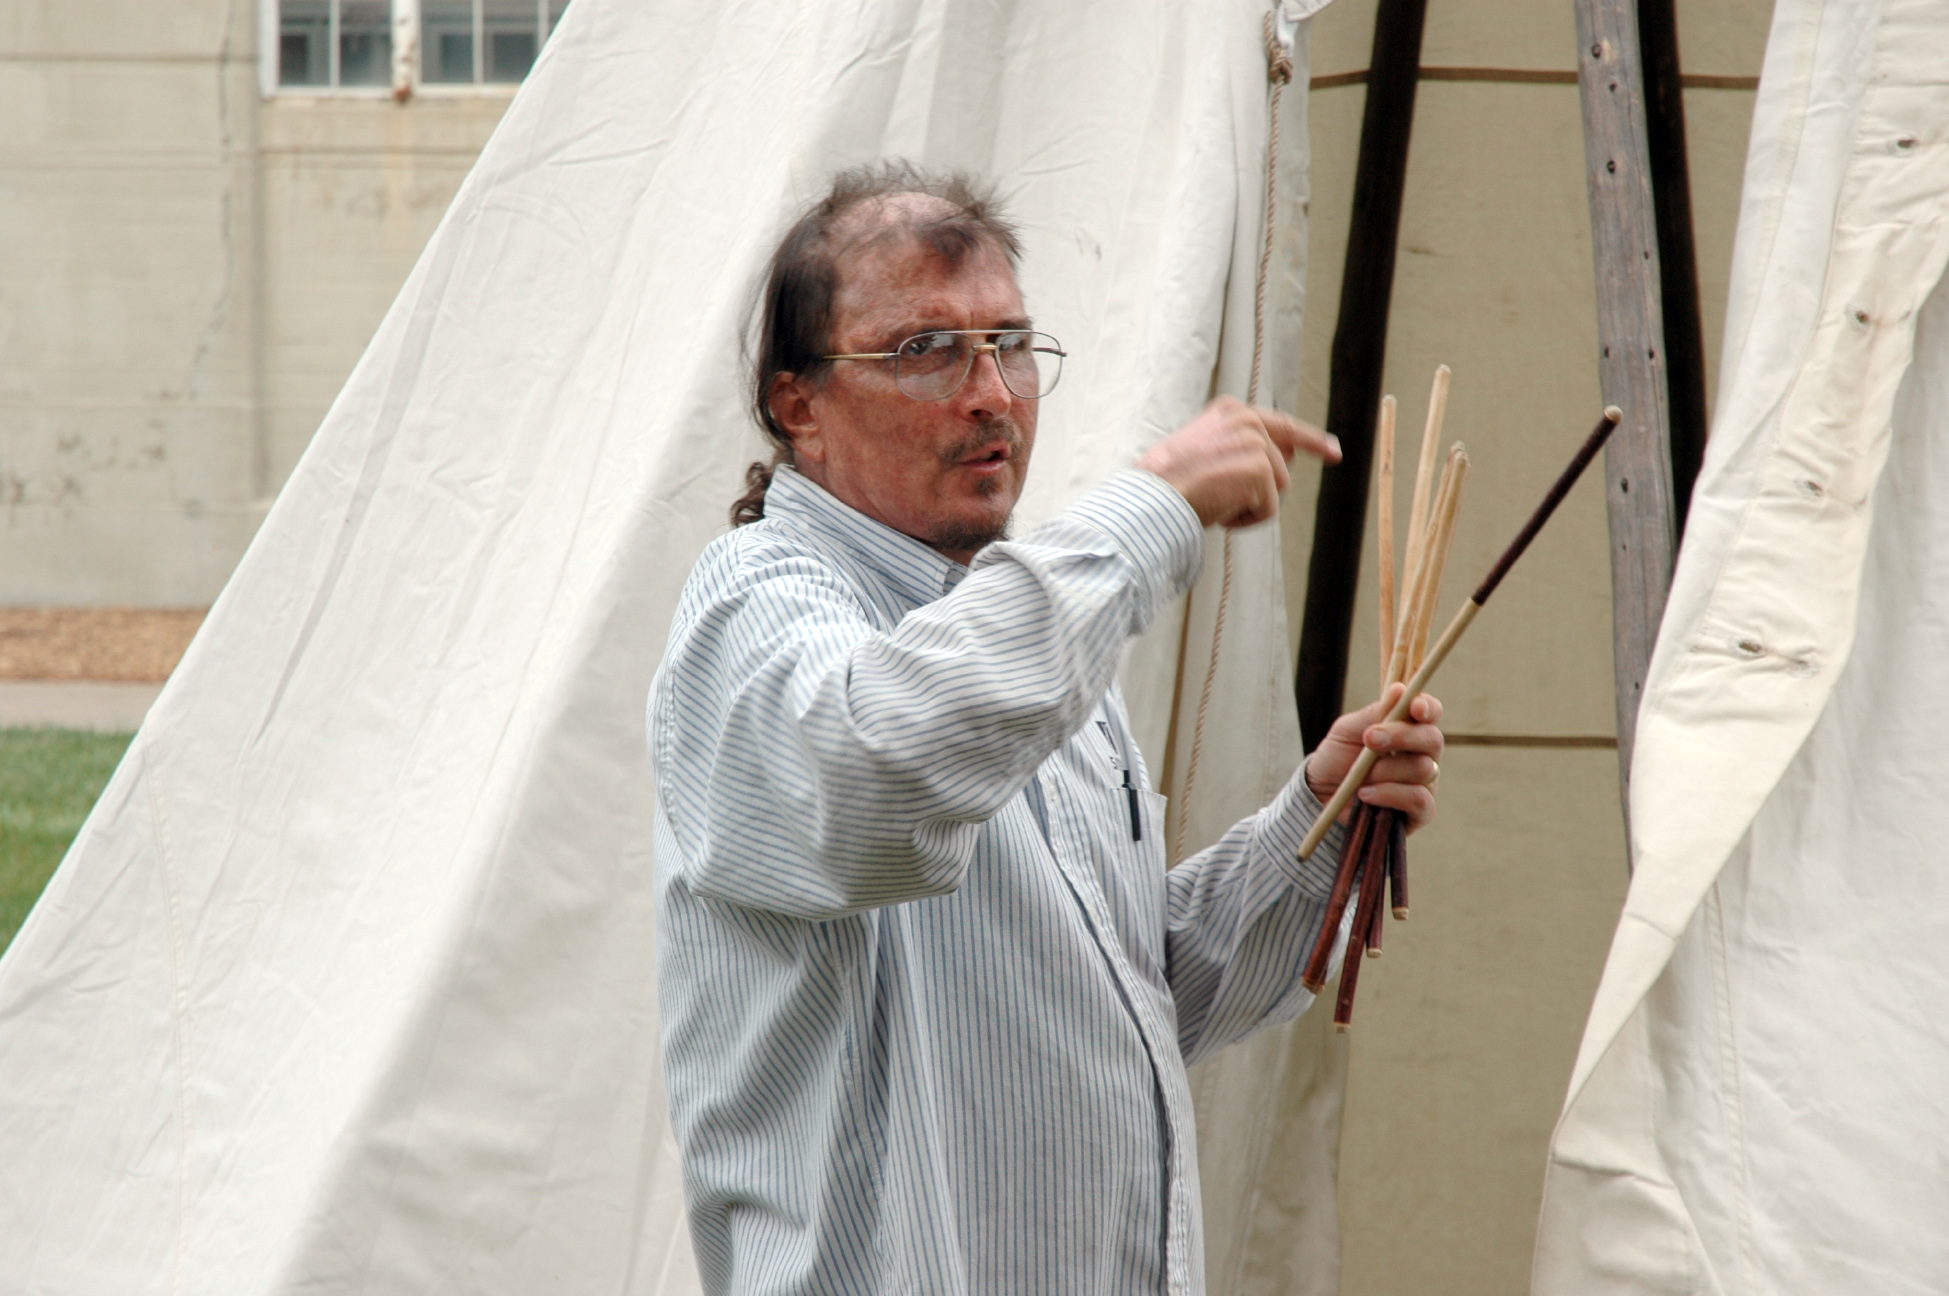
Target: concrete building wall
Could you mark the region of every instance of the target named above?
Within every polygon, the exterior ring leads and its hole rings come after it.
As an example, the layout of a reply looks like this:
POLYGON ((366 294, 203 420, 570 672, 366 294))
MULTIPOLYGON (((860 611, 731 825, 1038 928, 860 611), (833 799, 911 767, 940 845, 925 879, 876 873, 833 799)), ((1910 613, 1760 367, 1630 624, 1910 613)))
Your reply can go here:
MULTIPOLYGON (((1430 1292, 1461 1296, 1526 1290, 1546 1150, 1627 882, 1615 752, 1607 527, 1600 476, 1579 486, 1436 681, 1450 735, 1439 822, 1413 840, 1412 921, 1388 926, 1385 956, 1363 974, 1353 1033, 1341 1176, 1345 1296, 1430 1292)), ((1422 57, 1424 67, 1474 69, 1480 80, 1424 80, 1419 87, 1392 306, 1385 386, 1401 400, 1401 470, 1396 508, 1404 520, 1432 372, 1443 361, 1455 371, 1445 437, 1467 442, 1473 465, 1441 615, 1446 616, 1494 559, 1599 414, 1595 297, 1572 8, 1561 0, 1430 1, 1422 57), (1509 71, 1560 73, 1557 83, 1498 76, 1509 71)), ((1312 227, 1300 414, 1323 420, 1365 86, 1332 84, 1312 91, 1312 227)), ((1706 348, 1715 367, 1753 91, 1690 88, 1686 104, 1706 348)), ((1685 73, 1750 81, 1758 75, 1771 6, 1764 0, 1679 3, 1685 73)), ((1367 67, 1376 0, 1339 0, 1313 24, 1313 74, 1317 80, 1367 67)), ((1376 570, 1371 509, 1348 702, 1372 696, 1377 681, 1376 570)), ((1289 606, 1302 607, 1312 510, 1302 497, 1286 532, 1289 606)))
POLYGON ((257 382, 253 234, 258 222, 254 182, 255 77, 249 26, 236 13, 202 0, 131 2, 30 0, 0 10, 0 329, 0 495, 7 536, 0 548, 0 601, 204 601, 223 581, 257 521, 252 464, 257 382))
POLYGON ((0 523, 0 605, 206 605, 217 594, 506 105, 508 88, 421 95, 402 105, 381 94, 260 97, 257 7, 200 0, 18 0, 0 8, 0 523))

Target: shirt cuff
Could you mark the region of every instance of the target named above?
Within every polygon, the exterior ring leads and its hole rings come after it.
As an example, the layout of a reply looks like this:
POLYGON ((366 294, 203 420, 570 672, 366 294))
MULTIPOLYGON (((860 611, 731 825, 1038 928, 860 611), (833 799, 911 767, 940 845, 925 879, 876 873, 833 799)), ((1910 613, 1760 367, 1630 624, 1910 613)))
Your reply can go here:
POLYGON ((1163 583, 1155 589, 1159 605, 1184 592, 1197 578, 1203 567, 1203 529, 1195 511, 1176 489, 1153 473, 1137 469, 1121 470, 1068 508, 1069 516, 1103 531, 1149 575, 1163 583))
POLYGON ((1333 823, 1313 855, 1302 861, 1298 856, 1298 848, 1325 808, 1306 782, 1304 762, 1267 810, 1265 842, 1298 890, 1323 902, 1330 897, 1348 830, 1345 824, 1333 823))

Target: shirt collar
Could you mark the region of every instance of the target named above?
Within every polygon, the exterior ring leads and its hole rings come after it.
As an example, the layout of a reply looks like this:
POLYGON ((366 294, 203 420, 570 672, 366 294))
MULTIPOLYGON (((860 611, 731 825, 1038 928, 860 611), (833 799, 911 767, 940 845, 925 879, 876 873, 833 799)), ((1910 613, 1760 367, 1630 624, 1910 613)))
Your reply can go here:
POLYGON ((900 594, 917 606, 933 602, 953 588, 967 573, 967 569, 919 541, 854 510, 786 464, 778 466, 765 496, 765 516, 785 518, 826 538, 862 560, 900 594))

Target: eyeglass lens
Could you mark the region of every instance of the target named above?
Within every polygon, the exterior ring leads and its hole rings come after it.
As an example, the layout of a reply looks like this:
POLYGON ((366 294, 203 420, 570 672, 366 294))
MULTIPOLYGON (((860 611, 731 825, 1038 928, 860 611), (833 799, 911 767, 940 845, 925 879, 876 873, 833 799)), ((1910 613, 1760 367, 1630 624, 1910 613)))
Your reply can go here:
POLYGON ((1053 389, 1060 378, 1063 354, 1053 336, 1024 330, 983 334, 939 332, 916 335, 900 344, 895 356, 896 381, 903 392, 918 400, 940 400, 952 395, 965 383, 978 354, 990 345, 1005 387, 1019 399, 1036 399, 1053 389))

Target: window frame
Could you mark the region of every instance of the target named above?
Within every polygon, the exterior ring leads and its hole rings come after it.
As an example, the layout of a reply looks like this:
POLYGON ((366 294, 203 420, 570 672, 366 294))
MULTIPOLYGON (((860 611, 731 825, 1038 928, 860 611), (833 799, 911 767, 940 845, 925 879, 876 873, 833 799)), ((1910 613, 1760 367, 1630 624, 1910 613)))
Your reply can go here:
MULTIPOLYGON (((388 85, 282 84, 282 0, 258 0, 260 37, 259 88, 262 98, 390 99, 402 102, 414 97, 447 98, 509 98, 526 81, 486 81, 488 60, 485 0, 471 0, 474 81, 427 81, 424 77, 425 52, 422 48, 422 0, 389 0, 391 19, 391 75, 388 85)), ((550 9, 555 0, 533 0, 536 12, 535 62, 539 61, 561 18, 558 14, 549 26, 550 9)), ((344 0, 334 0, 327 56, 335 77, 340 59, 337 13, 344 0)), ((569 0, 560 0, 564 13, 569 0)))

